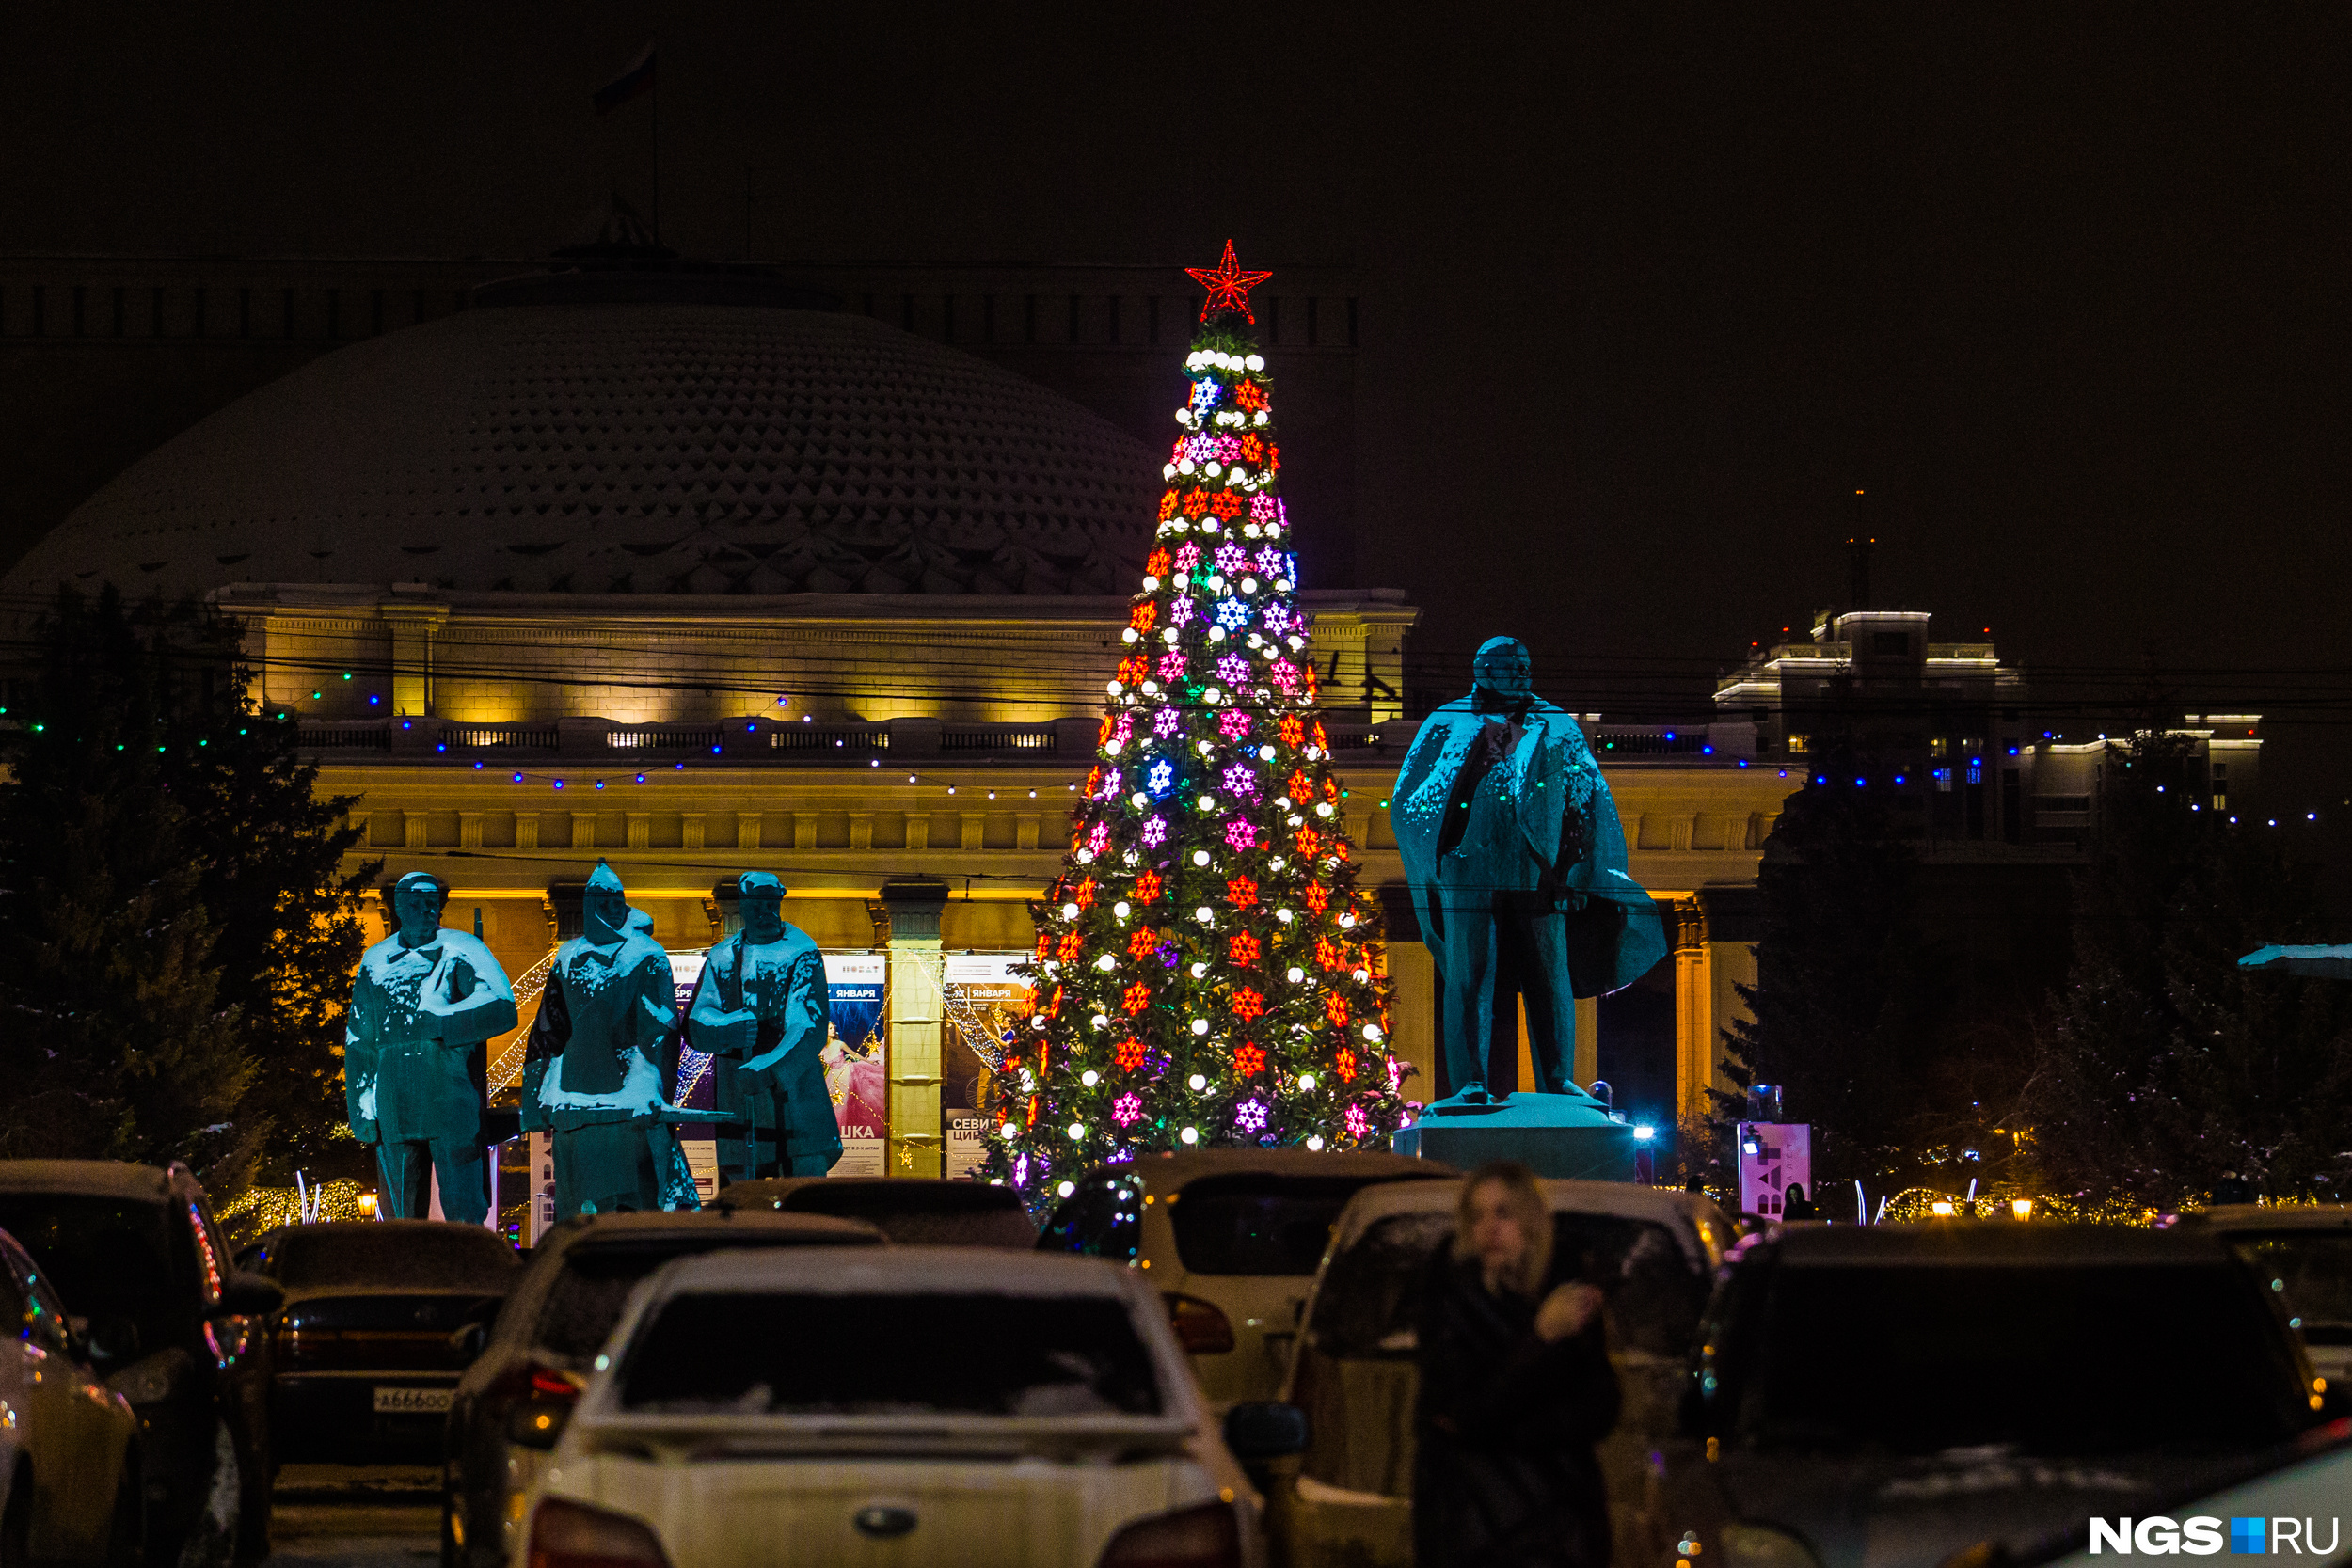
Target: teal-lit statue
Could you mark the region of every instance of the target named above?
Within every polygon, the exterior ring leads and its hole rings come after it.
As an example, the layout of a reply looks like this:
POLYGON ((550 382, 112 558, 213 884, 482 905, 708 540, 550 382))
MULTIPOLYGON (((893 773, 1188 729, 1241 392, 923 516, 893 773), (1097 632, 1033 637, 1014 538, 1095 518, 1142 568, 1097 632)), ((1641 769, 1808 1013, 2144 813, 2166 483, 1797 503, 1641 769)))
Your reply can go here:
POLYGON ((355 1136, 375 1147, 385 1212, 392 1218, 423 1218, 429 1214, 433 1176, 438 1174, 443 1216, 450 1221, 480 1225, 488 1213, 484 1127, 487 1040, 515 1027, 518 1015, 510 981, 485 944, 474 936, 439 927, 448 888, 431 873, 412 872, 400 879, 393 892, 396 932, 365 951, 356 976, 346 1023, 344 1063, 347 1112, 355 1136))
POLYGON ((718 1151, 722 1172, 732 1180, 787 1175, 825 1176, 843 1154, 838 1120, 828 1095, 821 1054, 827 1040, 829 996, 821 954, 812 938, 782 919, 783 883, 770 872, 748 872, 738 880, 742 928, 710 949, 686 1018, 690 1043, 712 1058, 714 1107, 747 1126, 747 1138, 721 1138, 718 1151))
POLYGON ((584 887, 582 933, 558 949, 526 1050, 522 1103, 523 1128, 553 1131, 557 1218, 587 1212, 691 1209, 698 1206, 692 1180, 665 1114, 661 1065, 676 1019, 673 974, 667 954, 634 918, 618 876, 601 860, 584 887))
POLYGON ((1580 1093, 1570 1080, 1575 1033, 1573 997, 1601 994, 1629 985, 1666 954, 1655 903, 1627 873, 1627 848, 1614 802, 1574 716, 1532 694, 1529 651, 1516 640, 1498 636, 1475 656, 1472 694, 1437 709, 1422 724, 1394 787, 1391 818, 1424 937, 1443 976, 1442 1036, 1446 1068, 1462 1101, 1486 1102, 1499 973, 1524 1005, 1536 1091, 1580 1093))

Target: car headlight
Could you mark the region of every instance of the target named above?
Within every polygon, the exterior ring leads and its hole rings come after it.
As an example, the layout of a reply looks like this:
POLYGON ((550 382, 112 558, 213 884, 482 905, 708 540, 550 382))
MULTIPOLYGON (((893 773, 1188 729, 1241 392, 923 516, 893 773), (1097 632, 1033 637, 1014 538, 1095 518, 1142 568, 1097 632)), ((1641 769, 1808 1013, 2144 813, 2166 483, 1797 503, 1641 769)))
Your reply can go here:
POLYGON ((1822 1568, 1818 1558, 1804 1542, 1792 1533, 1772 1527, 1744 1523, 1732 1523, 1722 1528, 1723 1568, 1822 1568))

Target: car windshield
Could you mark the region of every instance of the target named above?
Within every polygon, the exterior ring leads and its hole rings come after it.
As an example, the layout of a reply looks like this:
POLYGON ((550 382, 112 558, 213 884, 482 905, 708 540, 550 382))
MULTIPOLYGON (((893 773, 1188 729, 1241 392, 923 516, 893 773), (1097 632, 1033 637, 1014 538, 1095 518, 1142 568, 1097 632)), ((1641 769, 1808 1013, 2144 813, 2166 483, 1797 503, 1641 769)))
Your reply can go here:
MULTIPOLYGON (((1683 1355, 1705 1304, 1708 1282, 1692 1266, 1663 1225, 1604 1215, 1557 1212, 1554 1216, 1554 1273, 1597 1282, 1608 1294, 1613 1344, 1659 1355, 1683 1355)), ((1451 1210, 1384 1216, 1336 1255, 1318 1289, 1311 1336, 1317 1351, 1344 1358, 1410 1357, 1416 1351, 1416 1320, 1423 1280, 1438 1249, 1450 1242, 1455 1224, 1451 1210)))
POLYGON ((789 1234, 712 1229, 698 1234, 631 1238, 625 1241, 579 1243, 565 1251, 533 1332, 533 1344, 548 1353, 579 1363, 601 1350, 637 1282, 672 1259, 728 1248, 748 1248, 808 1243, 806 1238, 789 1234))
POLYGON ((501 1295, 511 1288, 522 1266, 512 1246, 499 1235, 479 1227, 350 1224, 300 1227, 284 1233, 271 1249, 270 1273, 294 1291, 345 1288, 379 1291, 469 1291, 501 1295))
POLYGON ((2352 1231, 2287 1231, 2266 1235, 2233 1235, 2232 1243, 2271 1291, 2279 1293, 2293 1323, 2312 1345, 2352 1345, 2352 1231))
POLYGON ((1316 1272, 1339 1214, 1355 1194, 1373 1182, 1363 1179, 1287 1176, 1253 1173, 1203 1179, 1185 1185, 1170 1213, 1180 1261, 1189 1273, 1216 1275, 1309 1276, 1316 1272))
POLYGON ((2047 1457, 2155 1450, 2235 1451, 2290 1439, 2297 1429, 2299 1394, 2277 1330, 2241 1272, 2224 1265, 2018 1265, 1795 1266, 1776 1270, 1758 1314, 1739 1314, 1723 1366, 1742 1441, 1768 1449, 1883 1450, 1911 1455, 1996 1445, 2047 1457))
POLYGON ((820 1415, 978 1415, 1035 1417, 1158 1414, 1162 1400, 1152 1362, 1122 1301, 1103 1297, 1054 1297, 966 1291, 892 1294, 748 1292, 685 1294, 663 1305, 627 1353, 619 1397, 625 1408, 649 1413, 820 1415))
POLYGON ((48 1275, 69 1311, 93 1319, 125 1318, 136 1326, 141 1343, 150 1351, 163 1348, 192 1323, 199 1303, 192 1243, 170 1224, 176 1211, 164 1204, 88 1196, 0 1193, 0 1227, 14 1236, 48 1275))

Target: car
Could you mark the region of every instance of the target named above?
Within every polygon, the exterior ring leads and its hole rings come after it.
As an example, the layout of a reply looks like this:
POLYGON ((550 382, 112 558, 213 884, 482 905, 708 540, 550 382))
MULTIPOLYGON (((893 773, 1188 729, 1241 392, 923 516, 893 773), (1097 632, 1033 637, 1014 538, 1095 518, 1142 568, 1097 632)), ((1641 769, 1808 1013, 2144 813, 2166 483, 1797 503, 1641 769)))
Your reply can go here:
POLYGON ((520 1510, 545 1452, 509 1441, 516 1425, 550 1431, 587 1383, 594 1360, 638 1282, 671 1260, 723 1248, 860 1247, 883 1244, 882 1232, 859 1221, 747 1209, 585 1215, 562 1222, 542 1237, 491 1328, 471 1324, 454 1337, 469 1364, 457 1384, 443 1432, 441 1553, 444 1568, 494 1568, 506 1560, 519 1536, 520 1510))
POLYGON ((1448 1179, 1456 1173, 1441 1163, 1378 1152, 1316 1151, 1291 1148, 1216 1149, 1168 1153, 1100 1167, 1068 1181, 1036 1242, 1039 1250, 1104 1258, 1147 1271, 1167 1303, 1176 1331, 1214 1407, 1271 1400, 1282 1382, 1309 1290, 1341 1212, 1357 1193, 1373 1184, 1448 1179))
MULTIPOLYGON (((1305 1334, 1280 1396, 1303 1411, 1311 1436, 1297 1461, 1264 1478, 1277 1560, 1295 1566, 1348 1563, 1353 1568, 1405 1568, 1412 1562, 1411 1500, 1420 1291, 1437 1253, 1454 1235, 1461 1180, 1379 1186, 1359 1194, 1343 1212, 1307 1307, 1305 1334)), ((1554 1180, 1540 1183, 1553 1214, 1556 1257, 1584 1256, 1587 1275, 1604 1286, 1607 1338, 1624 1396, 1619 1426, 1598 1451, 1610 1496, 1617 1562, 1651 1564, 1673 1535, 1663 1528, 1649 1455, 1678 1419, 1691 1341, 1722 1259, 1735 1237, 1735 1224, 1705 1195, 1622 1182, 1554 1180)))
MULTIPOLYGON (((671 1263, 633 1295, 534 1488, 514 1568, 596 1560, 601 1568, 715 1568, 787 1551, 794 1561, 1094 1565, 1104 1568, 1242 1568, 1263 1561, 1258 1497, 1203 1403, 1161 1304, 1137 1273, 1094 1259, 968 1248, 890 1248, 831 1256, 803 1250, 733 1251, 671 1263)), ((1295 1414, 1246 1405, 1228 1419, 1231 1441, 1256 1454, 1295 1442, 1295 1414)))
POLYGON ((466 1358, 453 1337, 469 1324, 489 1323, 523 1271, 521 1261, 505 1238, 482 1227, 421 1220, 296 1224, 264 1232, 237 1256, 240 1265, 280 1285, 286 1299, 271 1326, 266 1348, 275 1450, 320 1460, 436 1462, 440 1455, 446 1415, 466 1358))
POLYGON ((1680 1559, 1730 1568, 1926 1568, 1972 1546, 2006 1556, 2093 1517, 2148 1515, 2160 1499, 2211 1489, 2328 1419, 2328 1399, 2274 1301, 2213 1233, 2042 1223, 1951 1221, 1908 1226, 1791 1226, 1751 1240, 1721 1281, 1701 1328, 1683 1431, 1660 1449, 1680 1559))
POLYGON ((277 1284, 231 1267, 231 1254, 198 1180, 183 1164, 160 1166, 97 1161, 0 1160, 0 1224, 39 1265, 72 1311, 83 1317, 94 1363, 137 1418, 149 1561, 183 1568, 202 1568, 267 1555, 271 1477, 265 1369, 258 1353, 266 1320, 283 1299, 277 1284))
POLYGON ((37 1560, 103 1562, 109 1568, 138 1568, 144 1546, 144 1504, 136 1419, 127 1400, 105 1386, 86 1338, 71 1323, 65 1306, 41 1269, 12 1238, 0 1231, 0 1324, 5 1324, 10 1348, 0 1349, 0 1561, 9 1567, 37 1560))
POLYGON ((2281 1300, 2291 1325, 2299 1333, 2315 1371, 2334 1385, 2352 1386, 2352 1205, 2237 1205, 2218 1206, 2179 1216, 2177 1227, 2207 1229, 2220 1236, 2281 1300))
POLYGON ((2137 1548, 2140 1521, 2164 1521, 2155 1533, 2180 1544, 2162 1552, 2193 1551, 2181 1528, 2199 1518, 2205 1521, 2206 1556, 2217 1551, 2224 1537, 2233 1555, 2290 1552, 2337 1564, 2344 1563, 2342 1508, 2352 1492, 2352 1423, 2339 1421, 2316 1442, 2299 1444, 2288 1454, 2267 1456, 2218 1488, 2144 1500, 2136 1515, 2101 1518, 2097 1543, 2088 1518, 2017 1553, 1993 1542, 1982 1542, 1945 1559, 1945 1568, 2111 1568, 2115 1556, 2137 1548), (2134 1538, 2128 1546, 2118 1544, 2127 1529, 2134 1538), (2249 1521, 2258 1528, 2249 1533, 2235 1529, 2249 1521))
POLYGON ((1026 1250, 1035 1247, 1038 1233, 1015 1190, 1003 1186, 948 1179, 800 1177, 738 1181, 720 1189, 717 1205, 853 1218, 874 1224, 896 1244, 979 1245, 1026 1250))

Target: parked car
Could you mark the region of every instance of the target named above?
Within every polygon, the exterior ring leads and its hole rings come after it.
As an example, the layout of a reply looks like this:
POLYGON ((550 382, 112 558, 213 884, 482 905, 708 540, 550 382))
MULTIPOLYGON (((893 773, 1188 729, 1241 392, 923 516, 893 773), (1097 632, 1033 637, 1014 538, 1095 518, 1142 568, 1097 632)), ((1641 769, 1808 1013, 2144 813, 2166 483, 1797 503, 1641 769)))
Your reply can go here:
MULTIPOLYGON (((1412 1561, 1411 1505, 1420 1294, 1438 1251, 1452 1243, 1461 1183, 1458 1180, 1375 1187, 1359 1194, 1343 1211, 1307 1308, 1306 1331, 1281 1396, 1305 1412, 1311 1438, 1297 1464, 1267 1477, 1268 1505, 1278 1560, 1298 1566, 1348 1563, 1353 1568, 1406 1568, 1412 1561)), ((1705 1195, 1606 1180, 1547 1180, 1541 1184, 1553 1213, 1556 1258, 1584 1258, 1586 1275, 1605 1290, 1606 1336, 1624 1395, 1618 1429, 1600 1448, 1619 1563, 1652 1565, 1674 1536, 1662 1518, 1650 1455, 1677 1421, 1691 1343, 1717 1268, 1735 1234, 1734 1223, 1705 1195)))
POLYGON ((272 1430, 278 1452, 352 1462, 438 1459, 449 1406, 467 1356, 453 1336, 469 1323, 487 1324, 523 1271, 519 1258, 505 1238, 484 1227, 423 1220, 294 1225, 265 1232, 237 1256, 240 1265, 278 1283, 286 1295, 267 1342, 272 1430))
POLYGON ((106 1162, 0 1160, 0 1224, 37 1262, 72 1311, 86 1318, 93 1362, 137 1418, 149 1560, 180 1568, 201 1568, 267 1554, 270 1500, 266 1375, 257 1354, 266 1317, 282 1300, 275 1283, 230 1268, 230 1253, 197 1180, 183 1164, 161 1167, 106 1162))
POLYGON ((72 1326, 63 1304, 44 1273, 12 1238, 0 1231, 0 1320, 11 1347, 0 1350, 0 1563, 14 1565, 40 1561, 104 1562, 108 1568, 138 1568, 144 1544, 144 1501, 139 1461, 137 1419, 125 1398, 104 1386, 86 1338, 72 1326))
POLYGON ((801 1177, 738 1181, 722 1189, 715 1202, 721 1206, 833 1215, 873 1223, 895 1244, 978 1245, 1027 1250, 1036 1246, 1038 1234, 1016 1191, 1008 1187, 943 1179, 801 1177))
POLYGON ((2314 1368, 2332 1386, 2352 1386, 2352 1205, 2276 1206, 2246 1204, 2220 1206, 2181 1216, 2176 1225, 2185 1228, 2203 1228, 2222 1237, 2269 1290, 2277 1293, 2314 1368))
POLYGON ((1983 1542, 1946 1559, 1944 1568, 2112 1568, 2122 1531, 2150 1518, 2168 1520, 2177 1528, 2199 1517, 2209 1521, 2207 1541, 2226 1540, 2232 1555, 2289 1554, 2340 1565, 2346 1560, 2342 1516, 2344 1499, 2352 1495, 2352 1423, 2337 1421, 2320 1441, 2298 1443, 2291 1452, 2267 1456, 2218 1488, 2144 1499, 2137 1515, 2105 1518, 2106 1528, 2095 1546, 2087 1518, 2016 1553, 1994 1542, 1983 1542), (2250 1521, 2260 1527, 2253 1539, 2229 1539, 2233 1527, 2250 1521))
POLYGON ((1947 1224, 1919 1226, 1795 1227, 1757 1239, 1725 1273, 1702 1328, 1685 1433, 1661 1447, 1667 1495, 1685 1560, 1740 1568, 1924 1568, 1966 1548, 2015 1555, 2091 1517, 2143 1517, 2162 1499, 2207 1490, 2323 1420, 2324 1393, 2272 1297, 2211 1233, 2031 1224, 1947 1224))
POLYGON ((535 1433, 552 1432, 586 1384, 595 1360, 637 1283, 673 1259, 725 1248, 879 1246, 885 1239, 876 1227, 857 1221, 750 1209, 716 1209, 693 1213, 648 1212, 583 1216, 561 1223, 541 1239, 491 1329, 469 1325, 454 1337, 469 1363, 457 1384, 445 1426, 441 1552, 444 1568, 495 1568, 506 1561, 518 1536, 523 1500, 544 1459, 544 1448, 517 1447, 509 1436, 518 1421, 535 1433))
MULTIPOLYGON (((1264 1560, 1258 1497, 1206 1411, 1162 1306, 1138 1274, 1093 1260, 963 1248, 888 1248, 829 1258, 803 1251, 730 1252, 672 1263, 635 1294, 533 1491, 519 1563, 596 1558, 603 1564, 710 1568, 784 1546, 797 1561, 1236 1568, 1264 1560)), ((1230 1423, 1246 1449, 1279 1448, 1295 1440, 1295 1418, 1265 1425, 1263 1406, 1248 1406, 1230 1423)))
POLYGON ((1162 1294, 1205 1393, 1215 1406, 1272 1399, 1285 1374, 1311 1284, 1343 1208, 1363 1188, 1379 1183, 1443 1180, 1455 1173, 1440 1163, 1376 1152, 1314 1152, 1295 1148, 1232 1148, 1165 1154, 1098 1168, 1073 1180, 1051 1212, 1036 1244, 1040 1250, 1097 1257, 1136 1265, 1162 1294))

